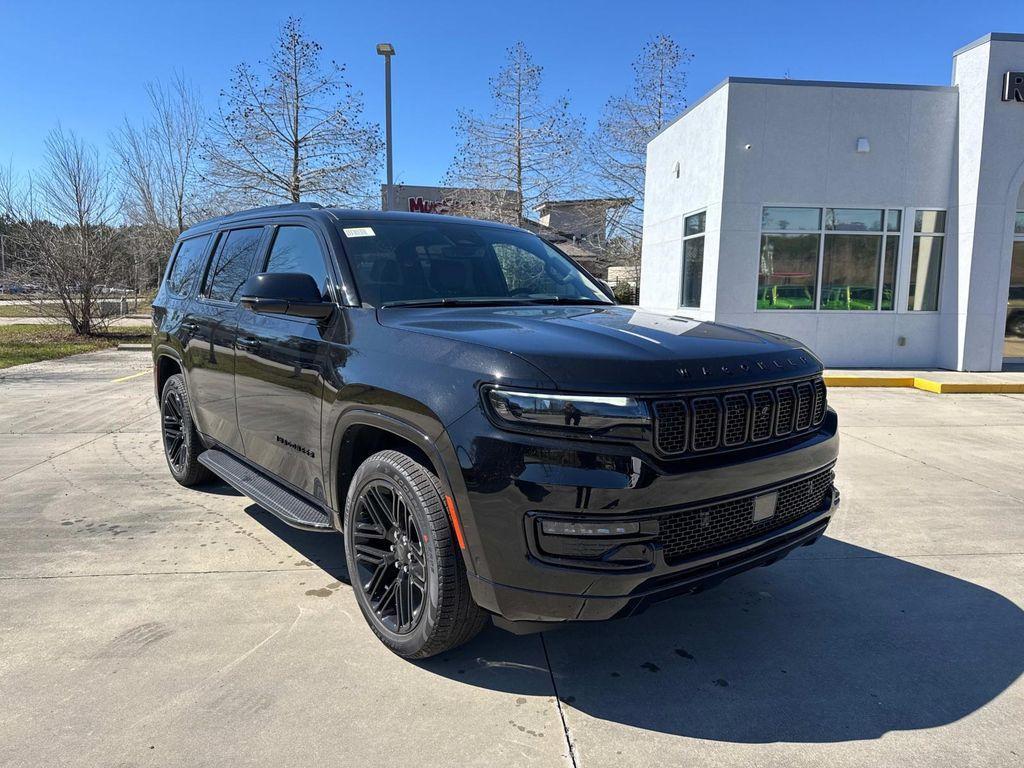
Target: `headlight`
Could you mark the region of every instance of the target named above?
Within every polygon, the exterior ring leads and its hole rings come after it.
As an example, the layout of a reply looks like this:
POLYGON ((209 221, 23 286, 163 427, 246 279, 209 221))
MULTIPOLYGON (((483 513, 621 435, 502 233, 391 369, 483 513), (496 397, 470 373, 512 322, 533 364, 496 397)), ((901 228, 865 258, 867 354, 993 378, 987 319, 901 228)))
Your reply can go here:
POLYGON ((644 438, 649 422, 648 410, 644 403, 631 397, 576 395, 507 390, 490 387, 486 392, 487 403, 499 420, 513 426, 567 432, 583 437, 637 440, 644 438))

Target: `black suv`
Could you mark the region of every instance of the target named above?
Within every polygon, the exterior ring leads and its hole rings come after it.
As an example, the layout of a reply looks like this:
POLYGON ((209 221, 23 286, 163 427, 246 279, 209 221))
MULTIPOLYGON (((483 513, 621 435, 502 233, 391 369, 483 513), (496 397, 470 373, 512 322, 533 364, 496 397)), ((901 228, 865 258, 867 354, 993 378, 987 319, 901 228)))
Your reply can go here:
POLYGON ((839 501, 832 475, 838 449, 836 413, 827 407, 821 364, 808 349, 785 337, 617 306, 604 285, 551 245, 527 231, 505 225, 436 215, 351 211, 298 203, 248 211, 198 224, 180 236, 153 307, 154 372, 167 462, 174 479, 189 487, 216 475, 289 524, 312 531, 341 532, 351 582, 365 619, 388 648, 405 657, 423 658, 465 642, 490 620, 511 631, 536 631, 558 622, 599 620, 633 614, 654 600, 695 591, 753 566, 768 564, 821 537, 839 501))

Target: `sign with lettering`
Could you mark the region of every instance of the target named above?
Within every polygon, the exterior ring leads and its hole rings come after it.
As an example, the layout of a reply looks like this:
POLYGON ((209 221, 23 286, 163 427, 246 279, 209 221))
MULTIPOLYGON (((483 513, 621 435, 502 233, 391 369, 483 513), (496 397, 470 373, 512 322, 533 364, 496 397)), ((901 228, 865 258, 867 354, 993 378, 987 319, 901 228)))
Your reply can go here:
POLYGON ((1004 77, 1002 97, 1002 101, 1012 101, 1024 103, 1024 72, 1014 72, 1010 71, 1005 73, 1004 77))

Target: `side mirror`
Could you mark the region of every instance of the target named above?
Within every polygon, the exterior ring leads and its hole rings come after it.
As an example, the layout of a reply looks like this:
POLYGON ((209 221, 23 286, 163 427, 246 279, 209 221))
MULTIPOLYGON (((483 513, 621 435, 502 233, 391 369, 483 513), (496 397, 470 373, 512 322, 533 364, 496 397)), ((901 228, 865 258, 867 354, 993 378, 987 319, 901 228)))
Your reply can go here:
POLYGON ((240 291, 240 302, 243 307, 254 312, 266 314, 278 314, 320 319, 326 319, 334 312, 334 304, 323 300, 318 283, 311 275, 304 273, 262 273, 251 276, 243 285, 240 291))

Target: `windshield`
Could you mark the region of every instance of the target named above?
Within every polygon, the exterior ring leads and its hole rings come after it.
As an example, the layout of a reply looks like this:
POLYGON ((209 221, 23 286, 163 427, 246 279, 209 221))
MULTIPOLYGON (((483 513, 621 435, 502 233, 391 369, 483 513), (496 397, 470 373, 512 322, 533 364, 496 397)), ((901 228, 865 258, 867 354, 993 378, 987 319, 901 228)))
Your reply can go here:
POLYGON ((534 235, 514 230, 470 223, 370 220, 361 222, 345 221, 339 225, 362 301, 376 306, 545 303, 612 304, 607 296, 584 274, 565 257, 534 235))

